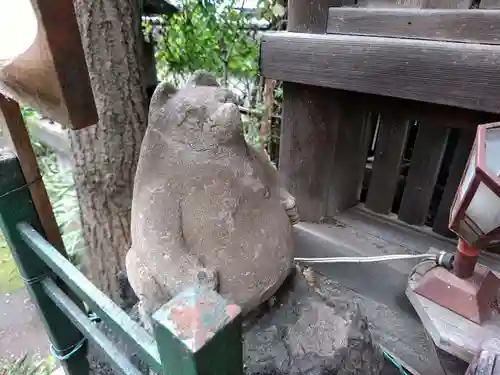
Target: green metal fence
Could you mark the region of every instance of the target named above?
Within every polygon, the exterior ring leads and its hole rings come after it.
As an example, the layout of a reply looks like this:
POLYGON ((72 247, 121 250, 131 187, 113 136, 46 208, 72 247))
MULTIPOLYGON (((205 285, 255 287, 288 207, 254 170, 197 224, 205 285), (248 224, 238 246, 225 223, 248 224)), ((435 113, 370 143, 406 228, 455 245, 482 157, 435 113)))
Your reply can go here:
POLYGON ((140 374, 128 357, 107 338, 89 318, 84 303, 94 312, 154 371, 161 374, 178 375, 235 375, 243 373, 240 311, 238 307, 230 304, 215 292, 194 286, 175 297, 153 315, 154 338, 98 289, 66 259, 64 250, 59 251, 46 241, 25 180, 17 158, 13 154, 3 151, 0 155, 0 225, 28 290, 47 330, 53 352, 69 375, 89 374, 89 365, 87 359, 87 340, 93 342, 104 354, 118 374, 140 374))

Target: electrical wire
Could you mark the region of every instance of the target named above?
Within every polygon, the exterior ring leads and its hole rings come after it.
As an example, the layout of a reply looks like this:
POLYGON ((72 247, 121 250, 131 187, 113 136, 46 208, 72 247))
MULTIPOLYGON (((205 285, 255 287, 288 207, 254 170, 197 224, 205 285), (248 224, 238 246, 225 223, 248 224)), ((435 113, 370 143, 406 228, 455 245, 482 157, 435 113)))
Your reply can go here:
POLYGON ((413 255, 407 254, 400 254, 377 256, 355 257, 327 257, 307 258, 295 257, 295 261, 307 263, 369 263, 390 261, 394 260, 398 260, 419 259, 424 261, 427 260, 436 260, 436 254, 428 254, 417 254, 413 255))

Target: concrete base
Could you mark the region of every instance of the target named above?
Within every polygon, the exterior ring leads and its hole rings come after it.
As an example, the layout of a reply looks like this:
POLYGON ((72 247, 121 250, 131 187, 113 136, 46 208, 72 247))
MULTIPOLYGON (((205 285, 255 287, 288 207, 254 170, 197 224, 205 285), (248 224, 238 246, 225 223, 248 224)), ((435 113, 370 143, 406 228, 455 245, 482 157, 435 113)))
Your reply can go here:
POLYGON ((483 341, 492 337, 500 337, 500 315, 497 309, 492 309, 491 317, 480 324, 474 322, 424 297, 416 292, 417 287, 433 265, 426 263, 416 268, 416 272, 410 277, 406 291, 406 295, 415 309, 421 320, 425 328, 438 348, 463 360, 470 363, 476 354, 480 349, 483 341))
POLYGON ((500 280, 487 268, 476 264, 474 275, 467 279, 461 279, 451 272, 441 267, 436 267, 431 269, 422 276, 414 290, 418 294, 476 323, 480 324, 487 320, 491 317, 492 310, 491 303, 496 300, 496 296, 500 287, 500 280))

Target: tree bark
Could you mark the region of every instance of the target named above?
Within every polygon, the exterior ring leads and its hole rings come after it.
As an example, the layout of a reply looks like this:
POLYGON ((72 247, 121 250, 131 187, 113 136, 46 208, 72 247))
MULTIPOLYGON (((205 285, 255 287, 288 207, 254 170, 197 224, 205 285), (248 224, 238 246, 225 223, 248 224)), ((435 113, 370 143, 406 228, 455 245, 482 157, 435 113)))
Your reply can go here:
POLYGON ((137 0, 74 0, 75 9, 82 37, 82 41, 99 118, 98 124, 82 130, 70 132, 74 163, 74 176, 80 204, 82 225, 86 250, 86 269, 90 278, 102 291, 119 304, 123 302, 117 273, 124 269, 125 255, 130 245, 130 213, 133 184, 141 141, 146 128, 147 106, 142 59, 142 39, 140 33, 140 11, 137 0))

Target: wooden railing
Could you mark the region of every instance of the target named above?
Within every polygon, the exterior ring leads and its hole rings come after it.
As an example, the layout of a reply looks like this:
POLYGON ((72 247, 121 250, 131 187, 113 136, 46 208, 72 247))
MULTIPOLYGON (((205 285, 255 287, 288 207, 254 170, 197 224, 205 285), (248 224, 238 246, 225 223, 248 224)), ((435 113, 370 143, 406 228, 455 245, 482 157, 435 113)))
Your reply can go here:
MULTIPOLYGON (((473 142, 475 129, 480 124, 500 120, 500 84, 498 79, 500 62, 499 27, 500 11, 480 9, 434 9, 388 8, 410 3, 402 0, 385 1, 321 0, 313 2, 302 0, 290 0, 288 32, 271 32, 263 34, 261 46, 261 72, 264 77, 284 81, 283 117, 280 150, 280 169, 292 194, 296 196, 301 218, 306 221, 317 222, 364 202, 364 208, 379 214, 388 215, 406 224, 431 227, 438 234, 451 235, 447 228, 449 211, 473 142), (373 8, 363 8, 359 3, 369 4, 373 8)), ((440 8, 445 2, 448 8, 463 8, 468 1, 415 0, 421 7, 440 8)))
POLYGON ((14 257, 26 286, 39 311, 50 338, 53 354, 58 358, 69 375, 84 375, 89 373, 86 349, 88 340, 101 350, 117 373, 139 375, 139 370, 134 367, 130 360, 90 319, 84 307, 84 303, 145 363, 156 373, 194 375, 198 374, 227 375, 243 373, 241 333, 241 322, 238 307, 230 304, 216 293, 195 286, 176 296, 153 315, 154 336, 151 335, 99 290, 53 246, 44 238, 42 229, 28 189, 33 180, 26 183, 17 158, 13 154, 4 152, 0 157, 0 226, 14 257), (187 327, 181 320, 190 319, 187 327))

